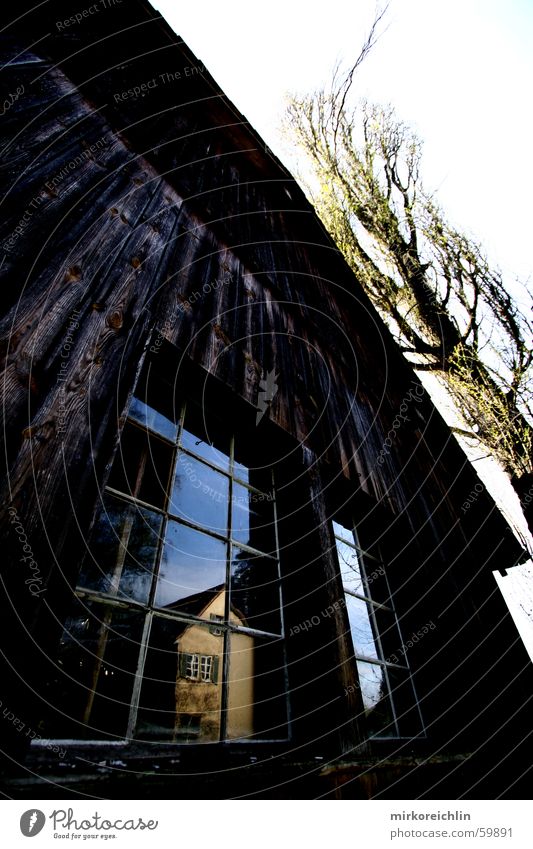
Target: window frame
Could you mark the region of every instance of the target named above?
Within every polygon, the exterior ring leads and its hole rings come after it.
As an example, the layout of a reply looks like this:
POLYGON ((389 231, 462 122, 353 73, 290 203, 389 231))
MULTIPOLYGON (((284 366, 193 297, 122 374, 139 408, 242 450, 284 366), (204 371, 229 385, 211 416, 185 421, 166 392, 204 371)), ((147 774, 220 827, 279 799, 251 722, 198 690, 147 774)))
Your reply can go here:
MULTIPOLYGON (((125 481, 128 458, 122 454, 122 435, 126 426, 138 429, 148 440, 157 439, 172 450, 163 508, 138 497, 139 479, 133 492, 125 492, 107 483, 103 489, 104 496, 110 496, 117 501, 150 511, 163 518, 158 534, 157 550, 152 564, 149 595, 145 603, 119 594, 119 580, 106 591, 101 591, 77 584, 74 595, 82 602, 95 602, 102 605, 102 610, 113 611, 116 607, 144 613, 144 623, 138 654, 138 660, 133 689, 129 702, 128 726, 122 742, 126 745, 141 742, 135 735, 139 717, 141 695, 153 619, 169 619, 190 625, 199 624, 223 637, 222 654, 217 663, 219 681, 222 691, 219 743, 288 743, 291 739, 291 721, 280 561, 280 552, 274 469, 270 467, 269 490, 264 491, 251 484, 242 470, 247 468, 235 460, 236 433, 231 433, 227 468, 223 467, 183 445, 183 435, 190 432, 185 428, 188 400, 183 401, 176 416, 174 441, 155 427, 159 414, 169 421, 166 416, 134 392, 124 415, 124 423, 113 465, 121 463, 125 481), (282 727, 285 734, 271 738, 228 737, 226 708, 228 703, 230 680, 229 668, 231 660, 230 642, 233 634, 244 634, 264 643, 279 641, 281 649, 284 692, 285 723, 282 727), (163 549, 170 521, 225 543, 226 552, 225 583, 225 609, 223 619, 206 619, 201 615, 169 610, 155 605, 155 596, 161 569, 163 549), (276 565, 279 619, 279 634, 231 622, 232 565, 234 553, 237 549, 256 557, 266 558, 276 565), (177 514, 170 509, 179 456, 186 456, 198 461, 228 480, 227 524, 225 533, 220 533, 177 514), (250 493, 272 504, 273 547, 271 552, 262 551, 233 536, 233 491, 236 486, 243 487, 250 493), (151 424, 148 418, 143 423, 138 416, 132 417, 129 411, 139 401, 145 412, 156 413, 151 424)), ((203 679, 201 671, 203 656, 198 654, 198 676, 187 680, 205 683, 213 683, 214 660, 211 656, 210 679, 203 679)), ((106 740, 80 737, 77 741, 81 744, 105 744, 106 740)), ((183 741, 161 740, 158 745, 191 745, 183 741)), ((102 496, 97 513, 105 512, 105 502, 102 496)), ((149 441, 143 452, 149 450, 149 441)))
POLYGON ((355 672, 362 696, 362 689, 360 683, 359 664, 364 663, 382 668, 386 683, 388 698, 392 714, 392 723, 395 733, 389 734, 376 732, 369 735, 369 739, 383 741, 424 739, 427 735, 419 700, 409 663, 404 653, 404 662, 393 663, 389 660, 383 647, 381 632, 376 616, 376 610, 383 610, 391 615, 399 637, 403 641, 402 631, 394 603, 393 595, 387 575, 386 564, 378 547, 376 555, 360 544, 357 519, 350 516, 349 527, 341 524, 338 517, 333 516, 331 520, 331 530, 344 596, 348 595, 365 603, 374 641, 377 651, 377 658, 359 652, 348 621, 348 632, 352 641, 355 672), (399 717, 393 687, 389 675, 389 670, 397 670, 406 673, 414 696, 413 705, 418 715, 420 730, 416 735, 407 735, 400 732, 399 717), (361 593, 345 586, 340 563, 339 542, 350 547, 355 553, 361 580, 361 593), (367 560, 375 564, 374 571, 381 569, 381 576, 385 583, 387 594, 390 604, 375 601, 370 590, 372 582, 368 577, 367 560), (336 530, 336 525, 346 532, 344 536, 336 530))

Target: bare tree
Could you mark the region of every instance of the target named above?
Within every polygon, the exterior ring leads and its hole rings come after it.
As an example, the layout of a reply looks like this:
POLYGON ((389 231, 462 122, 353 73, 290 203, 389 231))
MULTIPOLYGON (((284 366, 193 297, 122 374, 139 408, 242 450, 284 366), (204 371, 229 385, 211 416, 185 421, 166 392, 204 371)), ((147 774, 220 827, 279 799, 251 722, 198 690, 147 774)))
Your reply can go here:
POLYGON ((520 495, 525 481, 531 484, 533 428, 532 344, 531 295, 517 282, 507 285, 500 270, 492 266, 478 243, 449 223, 434 197, 425 191, 420 174, 422 144, 412 130, 397 118, 392 108, 362 102, 347 108, 355 70, 374 43, 381 12, 354 67, 341 79, 337 68, 330 90, 290 100, 286 119, 290 133, 304 150, 312 167, 312 199, 327 228, 414 367, 438 374, 463 417, 465 428, 502 462, 520 495))

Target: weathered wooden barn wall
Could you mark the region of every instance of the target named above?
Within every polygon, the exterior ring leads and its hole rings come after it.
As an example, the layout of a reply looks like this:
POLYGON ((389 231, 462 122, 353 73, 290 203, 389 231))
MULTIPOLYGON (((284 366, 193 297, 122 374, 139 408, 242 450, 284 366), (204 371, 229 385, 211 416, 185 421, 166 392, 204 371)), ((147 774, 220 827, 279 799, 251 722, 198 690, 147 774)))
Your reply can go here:
MULTIPOLYGON (((302 500, 302 513, 315 523, 295 576, 288 571, 289 625, 309 613, 301 593, 302 582, 322 601, 324 573, 330 576, 332 598, 339 598, 320 498, 325 489, 353 493, 366 518, 367 533, 384 544, 406 635, 438 616, 438 628, 409 654, 430 734, 417 751, 422 762, 442 749, 460 755, 482 746, 478 758, 469 759, 470 778, 521 736, 526 721, 523 694, 531 685, 528 659, 490 572, 514 565, 522 550, 484 492, 466 513, 460 508, 479 482, 293 180, 225 97, 199 62, 142 1, 124 3, 63 32, 49 24, 71 14, 61 2, 8 28, 2 55, 2 100, 22 85, 24 91, 2 117, 1 303, 2 405, 7 480, 2 497, 7 559, 4 569, 4 641, 9 646, 6 678, 13 709, 31 725, 53 677, 48 665, 119 434, 119 421, 144 358, 183 357, 220 381, 253 412, 262 375, 275 369, 279 389, 269 414, 272 425, 302 446, 298 461, 315 499, 293 485, 285 497, 302 500), (11 511, 28 539, 46 593, 29 593, 11 511), (134 86, 146 87, 137 97, 127 94, 134 86), (495 737, 487 751, 487 728, 495 737)), ((301 701, 324 698, 347 685, 347 645, 334 637, 344 623, 340 620, 290 646, 300 681, 313 674, 305 655, 311 641, 324 651, 325 686, 303 687, 301 701)), ((338 751, 346 756, 360 742, 350 717, 352 702, 341 699, 321 715, 336 731, 338 751)), ((300 739, 311 741, 317 730, 295 722, 300 739)), ((415 756, 411 743, 401 743, 395 754, 415 756)), ((415 787, 420 769, 413 760, 409 787, 415 787)), ((286 528, 287 551, 292 551, 291 529, 286 528)), ((183 365, 183 381, 194 379, 183 365)))

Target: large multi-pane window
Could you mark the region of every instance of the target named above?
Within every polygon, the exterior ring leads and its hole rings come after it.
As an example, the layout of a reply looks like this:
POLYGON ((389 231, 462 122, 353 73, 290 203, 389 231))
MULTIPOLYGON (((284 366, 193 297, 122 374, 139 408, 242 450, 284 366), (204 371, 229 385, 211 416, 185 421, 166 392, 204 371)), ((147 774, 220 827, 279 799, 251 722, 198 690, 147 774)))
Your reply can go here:
POLYGON ((355 527, 351 523, 346 526, 333 520, 333 528, 347 611, 360 689, 370 736, 389 737, 413 737, 422 733, 421 718, 406 656, 406 649, 402 640, 384 563, 377 554, 361 549, 355 527))
POLYGON ((64 710, 49 734, 58 737, 185 742, 210 742, 245 739, 276 740, 287 738, 287 705, 274 478, 271 469, 254 467, 238 437, 220 425, 207 435, 202 408, 189 401, 174 415, 172 410, 149 405, 146 398, 133 397, 124 426, 121 440, 76 590, 76 605, 64 629, 58 660, 59 671, 55 701, 64 710))

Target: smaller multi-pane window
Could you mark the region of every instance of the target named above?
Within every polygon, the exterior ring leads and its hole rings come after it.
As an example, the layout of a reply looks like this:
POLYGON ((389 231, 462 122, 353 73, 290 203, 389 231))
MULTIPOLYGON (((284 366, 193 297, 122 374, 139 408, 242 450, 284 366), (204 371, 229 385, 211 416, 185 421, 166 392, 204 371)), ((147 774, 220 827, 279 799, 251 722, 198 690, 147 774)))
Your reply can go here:
POLYGON ((387 737, 413 737, 422 733, 421 717, 403 645, 384 564, 379 557, 361 548, 355 528, 333 521, 333 528, 339 565, 358 676, 368 729, 370 736, 387 737))
POLYGON ((199 656, 196 654, 187 654, 183 656, 185 657, 186 669, 185 677, 193 680, 197 680, 199 673, 199 656))
POLYGON ((201 656, 200 661, 200 677, 203 682, 212 682, 213 656, 201 656))
POLYGON ((217 661, 216 665, 218 668, 218 659, 210 655, 200 655, 196 654, 182 653, 180 667, 183 677, 189 680, 212 683, 216 683, 216 679, 214 673, 215 665, 214 661, 217 661))

